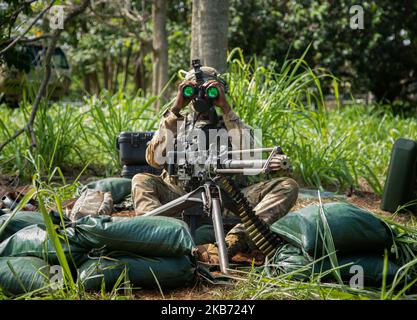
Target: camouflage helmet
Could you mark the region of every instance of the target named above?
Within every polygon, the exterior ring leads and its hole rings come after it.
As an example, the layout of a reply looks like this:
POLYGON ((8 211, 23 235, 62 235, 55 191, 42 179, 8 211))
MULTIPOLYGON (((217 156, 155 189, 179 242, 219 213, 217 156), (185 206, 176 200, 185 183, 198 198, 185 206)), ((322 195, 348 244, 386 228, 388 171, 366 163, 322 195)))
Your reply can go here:
MULTIPOLYGON (((202 66, 201 69, 203 72, 203 76, 204 82, 206 82, 210 80, 215 80, 221 83, 222 83, 225 88, 226 92, 227 90, 227 86, 226 81, 222 78, 220 73, 214 68, 206 66, 202 66)), ((187 72, 185 76, 185 80, 192 81, 196 81, 195 73, 195 69, 191 69, 191 70, 187 72)))

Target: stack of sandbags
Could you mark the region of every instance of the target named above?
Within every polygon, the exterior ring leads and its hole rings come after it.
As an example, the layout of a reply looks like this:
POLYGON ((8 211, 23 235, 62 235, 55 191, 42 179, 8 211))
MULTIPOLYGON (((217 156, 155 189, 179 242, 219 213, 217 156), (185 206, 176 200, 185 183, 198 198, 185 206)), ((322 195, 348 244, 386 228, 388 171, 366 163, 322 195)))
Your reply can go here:
MULTIPOLYGON (((65 255, 74 275, 79 275, 78 279, 86 288, 100 290, 103 282, 107 290, 111 290, 119 278, 128 279, 132 287, 156 287, 169 288, 188 285, 196 278, 196 247, 186 224, 177 219, 165 217, 146 217, 124 218, 105 215, 93 217, 87 216, 74 222, 51 211, 50 216, 53 222, 65 255)), ((0 274, 0 286, 8 293, 15 294, 27 292, 33 288, 38 289, 48 284, 48 278, 43 277, 40 283, 38 269, 59 263, 54 246, 46 231, 41 214, 36 212, 18 212, 13 216, 6 214, 0 216, 0 227, 4 229, 0 236, 0 254, 2 266, 12 264, 12 268, 4 268, 0 274), (22 288, 20 278, 28 279, 30 273, 33 277, 35 285, 22 288), (21 268, 25 260, 28 268, 21 268), (17 266, 12 273, 13 263, 17 266), (27 259, 32 259, 34 263, 29 263, 27 259)))
POLYGON ((123 282, 128 280, 133 287, 156 287, 169 288, 188 285, 194 280, 196 273, 196 263, 195 259, 196 247, 186 224, 179 220, 167 217, 142 217, 128 218, 99 216, 101 217, 86 217, 78 221, 75 227, 77 242, 98 252, 105 252, 97 257, 92 257, 79 267, 80 279, 87 289, 99 290, 103 280, 107 289, 112 289, 119 279, 124 278, 123 282))
POLYGON ((390 257, 385 275, 383 274, 384 258, 384 251, 390 252, 393 244, 393 234, 389 226, 383 221, 367 211, 346 203, 327 203, 322 206, 312 205, 297 211, 290 213, 273 224, 270 228, 288 243, 277 250, 272 264, 277 273, 292 273, 294 278, 303 279, 323 274, 326 279, 341 280, 348 283, 353 275, 351 267, 358 266, 363 269, 364 282, 365 286, 380 286, 384 275, 388 281, 392 280, 399 268, 395 261, 395 257, 390 257))

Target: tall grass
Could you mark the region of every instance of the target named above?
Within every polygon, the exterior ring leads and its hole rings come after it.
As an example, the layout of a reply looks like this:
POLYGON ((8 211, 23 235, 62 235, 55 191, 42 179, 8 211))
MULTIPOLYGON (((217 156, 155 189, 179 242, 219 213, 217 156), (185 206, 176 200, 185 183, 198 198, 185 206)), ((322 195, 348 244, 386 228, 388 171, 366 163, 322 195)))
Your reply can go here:
MULTIPOLYGON (((233 109, 249 125, 262 130, 264 145, 280 145, 293 162, 296 177, 306 185, 322 189, 342 190, 352 186, 367 185, 379 195, 382 191, 392 146, 395 140, 401 137, 417 139, 417 123, 414 119, 395 116, 381 106, 349 105, 328 109, 324 100, 322 86, 323 82, 331 82, 337 97, 337 79, 323 70, 312 70, 303 59, 285 60, 280 64, 262 65, 255 57, 247 60, 237 48, 228 57, 228 72, 226 76, 230 89, 229 99, 233 109)), ((117 174, 120 169, 115 142, 117 136, 121 131, 157 130, 160 114, 153 108, 157 97, 147 96, 140 92, 135 97, 129 97, 120 92, 112 95, 104 91, 98 95, 90 97, 75 105, 60 103, 41 106, 35 125, 35 132, 39 142, 38 148, 32 151, 34 156, 41 156, 47 167, 80 168, 89 163, 102 169, 98 174, 105 176, 117 174)), ((16 174, 29 181, 34 172, 27 164, 27 151, 30 141, 24 134, 4 149, 0 156, 0 173, 16 174)), ((10 110, 4 106, 0 106, 0 141, 3 141, 24 124, 31 104, 26 103, 19 110, 10 110)))
POLYGON ((98 96, 94 96, 86 100, 85 110, 80 125, 79 130, 82 134, 84 145, 89 146, 90 151, 88 155, 106 163, 106 174, 114 174, 119 167, 118 154, 116 147, 116 139, 119 134, 124 131, 156 130, 158 122, 158 117, 155 117, 155 112, 152 105, 156 101, 156 97, 145 97, 140 94, 132 99, 126 98, 122 92, 112 96, 108 92, 104 91, 98 96))
MULTIPOLYGON (((36 148, 30 151, 35 158, 39 156, 42 160, 37 170, 43 171, 44 175, 48 176, 47 168, 69 168, 73 167, 80 168, 91 162, 98 167, 104 167, 103 176, 116 174, 119 169, 118 158, 116 147, 116 137, 123 131, 156 130, 159 120, 154 111, 153 107, 156 97, 145 97, 140 93, 135 97, 126 97, 121 92, 111 96, 106 90, 98 96, 87 97, 81 104, 56 103, 51 105, 45 103, 41 105, 37 115, 34 128, 38 144, 36 148)), ((28 153, 30 142, 29 136, 24 134, 7 146, 0 155, 0 173, 16 174, 25 181, 29 181, 35 172, 34 167, 28 165, 28 153)), ((26 123, 30 110, 30 105, 25 103, 17 110, 9 109, 5 106, 0 106, 1 113, 0 124, 0 142, 5 140, 26 123)))
POLYGON ((337 98, 337 81, 332 75, 322 70, 312 70, 302 58, 296 60, 283 62, 281 66, 274 64, 267 66, 260 65, 255 58, 247 61, 240 50, 236 49, 229 54, 229 71, 227 75, 230 85, 232 106, 245 122, 262 130, 264 145, 280 145, 293 160, 296 175, 308 185, 321 189, 331 187, 339 190, 351 186, 357 186, 365 181, 377 194, 381 194, 389 160, 390 152, 394 141, 400 137, 417 139, 417 122, 413 119, 408 119, 393 115, 381 106, 366 107, 361 105, 339 106, 328 111, 323 96, 322 82, 331 80, 337 98))

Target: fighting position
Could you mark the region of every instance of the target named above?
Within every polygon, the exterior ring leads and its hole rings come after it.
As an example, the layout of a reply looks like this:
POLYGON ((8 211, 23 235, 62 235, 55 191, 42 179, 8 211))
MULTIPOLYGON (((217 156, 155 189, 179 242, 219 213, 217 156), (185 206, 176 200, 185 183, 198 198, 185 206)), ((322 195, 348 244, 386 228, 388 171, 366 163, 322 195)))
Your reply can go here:
MULTIPOLYGON (((158 214, 173 216, 172 210, 160 210, 175 200, 179 199, 204 183, 210 188, 219 176, 211 178, 220 173, 229 173, 226 183, 233 183, 233 188, 238 188, 243 199, 241 204, 230 194, 232 187, 227 188, 220 182, 218 198, 222 199, 226 214, 237 214, 244 207, 243 202, 249 204, 254 214, 263 224, 269 226, 289 212, 296 202, 298 194, 298 185, 290 176, 291 170, 288 158, 280 152, 271 153, 267 161, 263 160, 260 165, 268 174, 263 176, 263 181, 253 182, 259 175, 232 174, 235 172, 246 173, 256 169, 237 169, 236 163, 245 164, 249 161, 229 161, 227 168, 220 166, 217 157, 214 170, 207 169, 207 161, 202 165, 198 161, 190 167, 186 167, 187 160, 180 160, 179 146, 183 155, 196 154, 200 151, 205 151, 207 155, 212 155, 211 145, 196 140, 195 130, 200 130, 205 133, 204 138, 210 137, 209 130, 214 130, 230 133, 226 143, 216 146, 217 153, 241 154, 245 149, 243 136, 245 132, 252 132, 252 128, 243 122, 234 112, 226 97, 227 84, 215 69, 200 65, 199 60, 193 60, 193 69, 186 74, 185 79, 179 86, 175 101, 171 107, 164 112, 157 131, 148 145, 146 151, 146 160, 151 166, 163 170, 160 176, 144 173, 136 174, 132 181, 132 194, 135 212, 139 216, 158 211, 158 214), (198 144, 199 151, 195 151, 195 144, 198 144), (194 143, 193 152, 189 151, 194 143), (171 150, 176 147, 176 153, 171 150), (212 176, 209 171, 215 171, 212 176)), ((222 249, 218 242, 224 243, 228 259, 239 253, 246 254, 258 249, 256 235, 249 232, 252 228, 251 223, 259 225, 256 219, 251 219, 241 216, 247 223, 239 223, 227 231, 223 241, 216 238, 216 244, 207 244, 199 246, 199 256, 202 261, 213 263, 219 263, 219 254, 222 249)), ((202 204, 211 207, 205 201, 203 196, 202 204)), ((177 205, 169 209, 181 208, 177 205)), ((182 213, 178 209, 177 216, 182 213)), ((208 197, 213 197, 209 192, 208 197)), ((263 249, 269 245, 265 244, 263 249)))

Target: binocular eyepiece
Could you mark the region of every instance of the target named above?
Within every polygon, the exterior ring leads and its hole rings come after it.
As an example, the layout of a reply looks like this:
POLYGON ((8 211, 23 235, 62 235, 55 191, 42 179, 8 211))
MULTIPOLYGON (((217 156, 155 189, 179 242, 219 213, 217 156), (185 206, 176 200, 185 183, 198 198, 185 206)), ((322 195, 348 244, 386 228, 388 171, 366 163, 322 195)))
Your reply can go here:
POLYGON ((187 98, 189 98, 195 95, 200 98, 204 97, 206 93, 209 99, 215 99, 219 96, 219 91, 217 87, 213 86, 209 86, 208 88, 204 88, 203 86, 194 87, 190 85, 186 85, 183 89, 183 96, 187 98))
MULTIPOLYGON (((196 112, 201 113, 208 113, 212 115, 213 119, 217 116, 214 107, 214 100, 218 99, 219 93, 219 89, 211 83, 207 88, 204 86, 205 80, 204 76, 201 63, 199 59, 194 59, 196 60, 192 60, 192 67, 194 68, 194 72, 196 83, 196 85, 190 85, 188 84, 183 87, 182 91, 184 98, 189 98, 194 97, 192 103, 196 112)), ((225 82, 218 78, 218 82, 225 86, 225 90, 227 90, 226 87, 225 82)), ((214 74, 214 78, 217 78, 217 74, 218 73, 214 74)))

